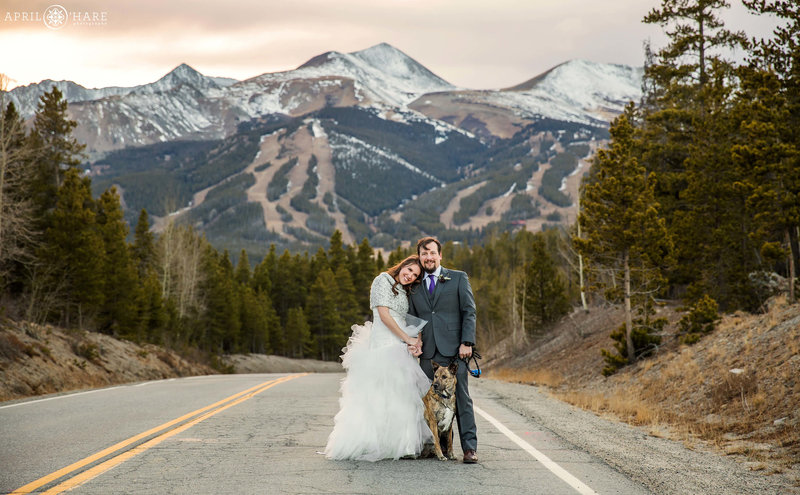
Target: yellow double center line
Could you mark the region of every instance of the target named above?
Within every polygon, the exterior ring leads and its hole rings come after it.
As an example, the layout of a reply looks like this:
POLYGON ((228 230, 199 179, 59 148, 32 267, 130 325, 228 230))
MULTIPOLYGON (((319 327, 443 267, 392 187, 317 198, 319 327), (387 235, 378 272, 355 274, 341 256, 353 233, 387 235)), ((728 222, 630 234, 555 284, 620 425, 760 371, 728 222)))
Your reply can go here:
POLYGON ((27 494, 70 474, 77 472, 75 475, 42 493, 49 494, 57 494, 76 487, 131 458, 145 451, 167 439, 195 425, 276 385, 308 374, 302 373, 280 378, 263 383, 209 405, 122 441, 103 450, 14 490, 11 494, 27 494), (110 455, 114 456, 84 471, 79 470, 110 455), (133 444, 152 435, 157 436, 130 449, 125 449, 133 444))

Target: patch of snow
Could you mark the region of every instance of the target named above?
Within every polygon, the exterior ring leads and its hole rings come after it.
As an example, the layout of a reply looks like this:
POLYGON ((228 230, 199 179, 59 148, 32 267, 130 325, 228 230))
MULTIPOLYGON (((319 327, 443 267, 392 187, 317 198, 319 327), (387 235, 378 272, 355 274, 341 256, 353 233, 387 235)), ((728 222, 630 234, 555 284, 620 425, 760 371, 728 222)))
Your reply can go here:
POLYGON ((337 140, 343 141, 343 143, 330 141, 330 145, 331 149, 341 152, 346 156, 351 156, 355 154, 357 149, 364 149, 375 155, 377 155, 401 165, 409 170, 443 186, 446 184, 431 174, 422 170, 395 154, 382 148, 371 144, 349 135, 336 133, 337 140))

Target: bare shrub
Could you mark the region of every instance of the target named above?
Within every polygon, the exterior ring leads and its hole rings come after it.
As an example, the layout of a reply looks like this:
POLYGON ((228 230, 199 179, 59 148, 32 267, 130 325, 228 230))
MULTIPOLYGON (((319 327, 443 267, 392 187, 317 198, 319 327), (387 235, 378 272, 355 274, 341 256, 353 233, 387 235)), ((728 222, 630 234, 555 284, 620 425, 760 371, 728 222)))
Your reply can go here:
POLYGON ((2 332, 0 335, 0 358, 12 361, 15 361, 24 355, 28 354, 28 345, 24 343, 15 335, 10 333, 2 332))

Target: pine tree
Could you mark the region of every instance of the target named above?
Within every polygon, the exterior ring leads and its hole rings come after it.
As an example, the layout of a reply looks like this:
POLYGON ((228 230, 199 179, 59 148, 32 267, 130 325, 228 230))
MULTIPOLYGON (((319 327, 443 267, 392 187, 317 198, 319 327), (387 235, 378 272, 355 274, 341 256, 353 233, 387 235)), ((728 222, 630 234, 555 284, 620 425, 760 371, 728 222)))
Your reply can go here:
POLYGON ((351 326, 361 320, 362 314, 358 306, 355 292, 355 288, 352 282, 350 272, 346 266, 340 266, 335 273, 336 285, 335 291, 337 296, 337 311, 342 321, 342 326, 335 330, 341 336, 340 347, 344 346, 349 335, 351 326))
POLYGON ((532 249, 530 261, 525 268, 527 280, 524 295, 524 302, 525 312, 528 319, 526 326, 529 332, 556 321, 562 316, 569 312, 570 306, 566 293, 565 285, 553 259, 547 251, 543 235, 534 237, 531 245, 532 249))
POLYGON ((726 29, 717 14, 721 9, 730 7, 728 0, 662 0, 661 8, 651 10, 644 18, 645 23, 656 23, 661 25, 670 40, 669 45, 657 53, 663 65, 656 69, 658 75, 665 76, 667 80, 671 80, 701 87, 708 83, 708 65, 715 60, 721 60, 717 52, 720 48, 728 48, 745 47, 746 38, 743 32, 733 32, 726 29), (688 60, 686 64, 675 65, 678 60, 688 60))
POLYGON ((748 166, 737 165, 731 158, 732 147, 741 134, 740 128, 731 111, 732 87, 726 82, 734 77, 728 66, 714 63, 710 71, 710 77, 703 90, 705 105, 703 125, 697 126, 685 165, 686 188, 682 193, 685 203, 683 208, 673 213, 673 232, 677 257, 683 270, 682 279, 689 283, 685 297, 690 301, 696 301, 705 294, 709 294, 727 309, 743 308, 749 310, 756 310, 762 302, 757 300, 749 275, 758 268, 757 247, 753 245, 750 234, 753 229, 752 215, 746 206, 747 192, 743 184, 746 180, 748 166))
POLYGON ((134 241, 130 248, 130 254, 131 260, 136 270, 138 281, 138 299, 136 303, 139 324, 136 334, 135 340, 161 344, 165 343, 162 333, 167 324, 168 314, 158 277, 157 254, 154 234, 150 232, 149 217, 146 210, 142 209, 138 218, 134 234, 134 241))
POLYGON ((240 347, 241 331, 241 302, 237 296, 232 267, 226 252, 220 255, 209 245, 206 249, 203 266, 204 280, 201 286, 205 309, 202 326, 202 332, 198 342, 201 347, 215 353, 229 353, 238 351, 240 347))
POLYGON ((135 304, 139 298, 139 283, 135 265, 131 259, 127 242, 128 228, 124 220, 119 196, 114 186, 101 195, 97 202, 97 225, 104 244, 103 295, 103 301, 98 318, 98 328, 103 332, 127 338, 137 338, 138 323, 135 304))
POLYGON ((250 265, 248 257, 246 251, 242 248, 234 276, 234 279, 239 283, 246 286, 250 284, 251 275, 250 270, 250 265))
POLYGON ((338 357, 342 346, 342 328, 345 324, 338 311, 338 298, 335 289, 337 285, 334 274, 329 268, 324 268, 318 275, 315 282, 311 287, 306 302, 305 313, 319 356, 323 360, 332 360, 338 357))
POLYGON ((58 189, 63 181, 65 170, 78 167, 82 161, 85 145, 80 144, 71 134, 77 123, 67 117, 67 103, 59 89, 54 86, 51 91, 41 96, 34 119, 34 126, 31 135, 31 147, 35 150, 34 175, 32 182, 31 195, 34 204, 36 217, 41 225, 47 225, 45 215, 54 208, 58 189))
POLYGON ((300 290, 296 285, 305 283, 305 280, 300 278, 293 270, 293 263, 291 255, 287 249, 283 254, 279 257, 275 265, 273 277, 274 281, 272 285, 271 298, 277 314, 283 323, 285 322, 288 315, 288 311, 290 307, 295 307, 303 304, 303 301, 298 299, 297 295, 300 290))
POLYGON ((146 273, 144 278, 140 279, 141 283, 138 293, 140 297, 137 302, 139 327, 136 338, 137 341, 144 341, 156 344, 166 344, 163 333, 169 320, 168 309, 161 295, 161 288, 157 273, 153 268, 146 273))
POLYGON ((103 300, 103 270, 105 259, 103 240, 97 228, 95 206, 91 196, 90 182, 88 178, 81 178, 77 169, 71 168, 66 171, 63 185, 58 189, 57 200, 52 216, 52 224, 46 233, 39 257, 41 262, 55 268, 50 281, 51 291, 63 286, 63 308, 62 319, 67 326, 75 324, 82 327, 86 321, 97 313, 103 300))
POLYGON ((405 259, 407 255, 406 250, 401 247, 403 246, 398 246, 395 250, 390 253, 385 266, 389 267, 393 266, 405 259))
POLYGON ((38 236, 31 224, 33 209, 28 193, 30 178, 30 162, 32 151, 28 145, 24 122, 12 101, 5 105, 4 78, 0 73, 0 109, 3 113, 0 117, 0 292, 7 285, 17 263, 31 263, 31 255, 35 250, 35 240, 38 236))
POLYGON ((310 269, 312 273, 318 273, 325 269, 329 269, 334 272, 334 270, 330 263, 328 256, 325 250, 320 246, 317 251, 311 260, 310 269))
POLYGON ((750 194, 746 201, 757 225, 755 235, 761 242, 760 250, 763 257, 769 259, 772 248, 779 246, 778 250, 786 253, 790 300, 795 301, 795 288, 796 262, 798 255, 798 228, 800 224, 800 148, 791 143, 790 132, 784 123, 791 120, 784 95, 780 90, 780 82, 774 74, 758 71, 745 71, 742 96, 739 110, 742 120, 741 128, 742 134, 741 143, 734 146, 732 151, 733 161, 748 173, 749 181, 743 181, 737 186, 750 194))
POLYGON ((277 318, 270 318, 269 309, 274 316, 274 311, 263 293, 257 292, 250 287, 239 283, 238 288, 238 297, 241 302, 240 307, 240 315, 241 329, 240 333, 241 345, 234 351, 243 352, 266 353, 271 352, 269 339, 270 326, 275 324, 277 318))
POLYGON ((131 256, 137 268, 137 271, 141 279, 145 278, 149 270, 156 268, 156 252, 154 235, 150 232, 149 217, 147 211, 142 208, 137 222, 134 235, 134 242, 131 248, 131 256))
POLYGON ((275 245, 271 244, 269 252, 255 268, 252 275, 251 284, 254 289, 271 296, 272 294, 272 274, 275 269, 277 259, 276 261, 275 245))
POLYGON ((277 353, 278 350, 285 354, 283 348, 285 348, 285 333, 282 328, 280 320, 274 309, 274 306, 268 294, 264 292, 256 292, 257 303, 264 313, 264 319, 266 326, 266 339, 263 350, 253 352, 272 353, 277 353), (279 350, 278 346, 281 346, 279 350))
POLYGON ((376 262, 373 248, 370 245, 366 237, 358 247, 356 258, 356 271, 353 279, 356 295, 358 307, 366 318, 370 312, 369 303, 369 293, 373 279, 381 272, 376 267, 376 262))
POLYGON ((313 345, 313 341, 309 325, 306 319, 305 314, 302 308, 290 308, 286 326, 287 348, 287 356, 294 358, 305 358, 309 356, 314 352, 313 345))
MULTIPOLYGON (((677 247, 675 269, 668 275, 675 287, 690 286, 689 297, 697 297, 721 279, 740 279, 733 262, 728 266, 711 266, 706 261, 727 242, 729 246, 737 242, 732 239, 726 241, 718 237, 723 232, 735 232, 735 202, 718 210, 734 191, 722 191, 723 198, 718 199, 702 192, 709 184, 723 188, 728 184, 715 181, 720 175, 729 176, 734 173, 725 157, 729 154, 730 129, 717 120, 727 112, 727 98, 733 86, 732 64, 723 58, 724 50, 745 46, 746 39, 743 33, 727 30, 717 14, 729 6, 727 0, 662 0, 660 8, 652 9, 644 19, 644 23, 661 24, 670 42, 653 57, 648 53, 642 110, 643 116, 637 154, 648 171, 658 176, 654 191, 662 215, 677 247), (720 226, 716 233, 709 232, 708 225, 720 226)), ((734 253, 725 253, 722 257, 732 258, 734 253)))
POLYGON ((337 228, 331 236, 330 241, 330 246, 327 255, 327 257, 331 270, 335 272, 340 268, 338 267, 346 266, 347 257, 343 245, 343 237, 341 232, 337 228))
POLYGON ((628 362, 636 361, 637 354, 633 339, 634 323, 632 306, 639 303, 640 307, 647 308, 655 292, 661 289, 662 277, 660 269, 668 258, 671 251, 671 245, 664 221, 658 214, 658 205, 654 197, 655 174, 648 174, 635 155, 633 116, 634 108, 630 104, 624 113, 615 120, 610 129, 611 139, 610 148, 599 150, 593 165, 593 177, 584 186, 581 204, 583 209, 578 217, 584 237, 574 239, 577 248, 593 265, 595 276, 607 272, 609 280, 598 280, 599 285, 605 287, 608 296, 623 299, 625 310, 625 337, 628 362))
POLYGON ((384 260, 382 252, 379 251, 376 257, 375 263, 376 273, 380 273, 386 269, 387 265, 385 261, 384 260))
POLYGON ((800 168, 800 42, 800 6, 795 2, 776 0, 743 0, 744 4, 754 13, 777 16, 783 23, 777 23, 772 38, 754 42, 750 58, 750 69, 745 71, 743 102, 753 106, 744 125, 746 136, 754 142, 745 140, 741 148, 736 150, 736 158, 740 159, 747 155, 758 164, 754 167, 756 188, 750 202, 756 209, 761 233, 770 228, 780 231, 783 238, 772 239, 772 245, 784 243, 787 248, 790 285, 790 297, 796 301, 794 281, 800 269, 800 205, 800 180, 797 175, 800 168))

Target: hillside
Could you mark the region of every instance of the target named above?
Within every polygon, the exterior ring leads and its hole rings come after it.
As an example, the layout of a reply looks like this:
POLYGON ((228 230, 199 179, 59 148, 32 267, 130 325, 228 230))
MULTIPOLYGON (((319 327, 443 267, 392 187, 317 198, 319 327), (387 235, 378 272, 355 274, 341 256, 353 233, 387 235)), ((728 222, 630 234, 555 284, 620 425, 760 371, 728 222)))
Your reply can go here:
MULTIPOLYGON (((737 455, 747 468, 768 474, 779 471, 793 477, 800 487, 800 332, 800 304, 789 305, 783 297, 772 300, 767 313, 759 315, 737 313, 724 316, 716 331, 693 346, 680 345, 674 333, 676 325, 670 325, 656 356, 623 369, 608 378, 602 376, 603 359, 599 350, 612 348, 609 333, 624 319, 620 307, 592 308, 589 312, 577 311, 546 333, 521 346, 503 345, 487 353, 485 368, 489 377, 544 387, 555 397, 588 410, 641 426, 651 435, 683 441, 690 448, 708 449, 727 455, 737 455)), ((674 306, 666 306, 659 311, 673 323, 681 316, 674 306)))
MULTIPOLYGON (((77 330, 69 331, 48 325, 44 326, 27 323, 4 322, 0 327, 0 402, 48 394, 110 386, 141 381, 165 379, 218 373, 202 355, 183 355, 151 344, 139 345, 102 334, 77 330)), ((341 369, 338 363, 309 360, 294 360, 278 356, 252 355, 227 356, 216 366, 230 372, 253 373, 315 372, 337 371, 341 369)))

